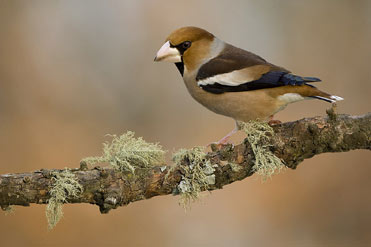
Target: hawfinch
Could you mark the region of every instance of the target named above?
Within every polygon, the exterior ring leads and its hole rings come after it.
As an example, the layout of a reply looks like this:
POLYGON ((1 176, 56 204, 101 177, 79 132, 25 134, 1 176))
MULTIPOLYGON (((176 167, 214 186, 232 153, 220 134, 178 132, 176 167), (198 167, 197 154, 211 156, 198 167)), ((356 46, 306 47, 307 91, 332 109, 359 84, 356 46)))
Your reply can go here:
MULTIPOLYGON (((174 31, 169 35, 164 44, 157 53, 154 61, 165 61, 174 63, 179 71, 190 94, 196 101, 215 113, 230 117, 238 121, 259 120, 263 121, 272 120, 274 114, 283 109, 290 103, 312 98, 332 102, 343 100, 341 97, 328 94, 318 89, 309 83, 321 81, 314 77, 304 77, 293 74, 284 68, 271 64, 261 57, 250 52, 231 45, 219 39, 207 31, 196 27, 184 27, 174 31)), ((231 135, 237 131, 237 127, 223 139, 218 143, 225 143, 231 135)))

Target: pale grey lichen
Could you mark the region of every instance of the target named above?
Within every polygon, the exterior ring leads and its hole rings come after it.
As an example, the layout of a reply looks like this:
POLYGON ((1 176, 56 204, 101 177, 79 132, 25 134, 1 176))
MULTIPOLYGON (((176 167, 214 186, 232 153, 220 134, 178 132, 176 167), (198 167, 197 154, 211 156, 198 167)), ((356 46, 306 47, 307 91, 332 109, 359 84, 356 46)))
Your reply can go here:
POLYGON ((10 205, 4 206, 2 204, 1 209, 5 212, 3 213, 7 216, 14 214, 15 210, 13 206, 10 205))
POLYGON ((155 143, 149 143, 143 140, 141 137, 137 138, 134 137, 135 133, 130 131, 124 134, 119 136, 115 135, 109 135, 113 138, 111 142, 107 142, 103 144, 103 152, 102 156, 94 157, 89 157, 82 160, 84 162, 90 165, 93 165, 97 163, 107 163, 115 169, 125 172, 129 172, 134 174, 136 168, 148 168, 165 163, 165 157, 164 159, 165 152, 159 144, 155 143))
POLYGON ((243 167, 235 163, 231 162, 227 164, 231 165, 230 166, 233 172, 238 172, 242 170, 243 168, 243 167))
POLYGON ((181 149, 173 154, 173 160, 175 164, 182 167, 182 173, 183 171, 182 179, 178 185, 177 189, 180 195, 180 205, 184 207, 185 210, 189 209, 191 202, 195 202, 199 199, 201 191, 206 190, 210 187, 208 186, 215 184, 215 176, 214 172, 215 170, 211 163, 207 158, 203 147, 195 147, 189 150, 185 149, 181 149))
POLYGON ((238 122, 238 126, 246 133, 246 137, 251 146, 253 152, 255 157, 255 163, 253 167, 254 172, 261 176, 263 181, 275 174, 280 172, 286 168, 282 161, 270 151, 271 144, 270 144, 270 138, 274 137, 274 131, 272 127, 268 123, 256 121, 251 121, 246 123, 244 122, 238 122))
POLYGON ((71 171, 66 168, 66 169, 61 172, 53 171, 51 173, 52 179, 51 177, 52 183, 49 189, 49 193, 50 197, 48 200, 48 204, 46 208, 46 214, 48 225, 49 230, 53 229, 58 222, 62 218, 63 214, 62 208, 63 204, 67 202, 67 198, 71 198, 78 197, 82 193, 83 189, 82 185, 78 182, 76 177, 71 171))

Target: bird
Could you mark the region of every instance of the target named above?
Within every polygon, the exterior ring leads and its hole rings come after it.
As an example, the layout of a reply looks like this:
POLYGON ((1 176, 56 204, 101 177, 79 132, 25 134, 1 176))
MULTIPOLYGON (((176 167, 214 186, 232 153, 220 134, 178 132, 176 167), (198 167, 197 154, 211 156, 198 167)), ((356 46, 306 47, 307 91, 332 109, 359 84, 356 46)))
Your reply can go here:
POLYGON ((158 62, 162 61, 174 63, 181 75, 189 93, 196 101, 208 109, 218 114, 233 118, 236 122, 236 127, 227 135, 216 143, 225 144, 233 134, 237 132, 239 128, 238 121, 247 122, 253 120, 268 122, 273 121, 273 115, 282 110, 289 104, 306 99, 317 99, 332 103, 344 99, 341 97, 329 94, 320 90, 311 83, 322 81, 315 77, 305 77, 293 74, 289 70, 271 63, 251 52, 234 46, 221 40, 209 32, 199 27, 187 26, 175 30, 166 38, 165 42, 156 54, 154 61, 158 62))

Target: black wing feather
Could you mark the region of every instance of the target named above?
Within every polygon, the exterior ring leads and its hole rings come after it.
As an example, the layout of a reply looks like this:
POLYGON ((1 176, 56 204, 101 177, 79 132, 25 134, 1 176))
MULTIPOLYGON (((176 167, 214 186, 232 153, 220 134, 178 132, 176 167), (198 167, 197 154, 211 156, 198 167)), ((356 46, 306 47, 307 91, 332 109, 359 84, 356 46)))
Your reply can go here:
POLYGON ((227 92, 236 92, 256 90, 270 88, 278 87, 288 85, 303 85, 309 82, 316 82, 321 80, 313 77, 303 77, 291 74, 285 71, 272 71, 263 75, 257 80, 241 84, 237 86, 231 86, 223 85, 218 83, 203 85, 199 85, 202 89, 210 93, 219 94, 227 92))

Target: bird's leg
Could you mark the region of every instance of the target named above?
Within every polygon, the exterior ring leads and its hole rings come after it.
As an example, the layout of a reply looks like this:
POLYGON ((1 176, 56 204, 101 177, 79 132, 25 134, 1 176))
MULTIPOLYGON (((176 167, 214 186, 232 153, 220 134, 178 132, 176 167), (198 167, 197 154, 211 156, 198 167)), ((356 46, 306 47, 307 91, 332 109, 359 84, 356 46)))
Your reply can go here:
POLYGON ((272 126, 277 125, 283 123, 279 120, 273 120, 274 115, 272 115, 267 119, 269 120, 268 123, 271 127, 272 126))
POLYGON ((235 128, 229 133, 217 142, 217 144, 224 144, 228 143, 228 141, 232 135, 236 133, 238 131, 237 127, 235 128))
POLYGON ((212 144, 220 145, 225 144, 227 144, 229 139, 231 139, 229 138, 239 130, 238 123, 236 122, 235 128, 229 133, 217 142, 210 143, 208 146, 210 146, 212 144))

